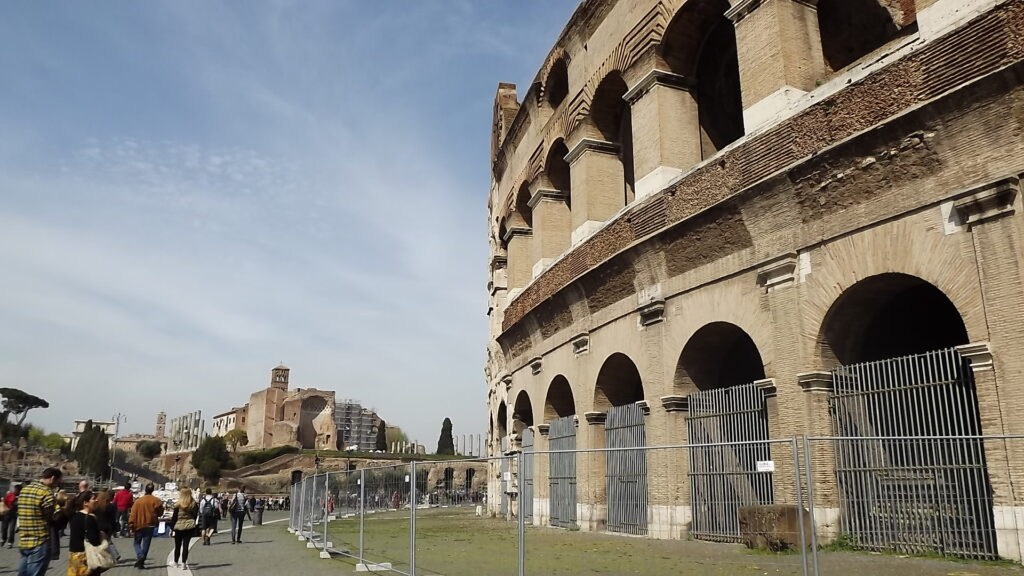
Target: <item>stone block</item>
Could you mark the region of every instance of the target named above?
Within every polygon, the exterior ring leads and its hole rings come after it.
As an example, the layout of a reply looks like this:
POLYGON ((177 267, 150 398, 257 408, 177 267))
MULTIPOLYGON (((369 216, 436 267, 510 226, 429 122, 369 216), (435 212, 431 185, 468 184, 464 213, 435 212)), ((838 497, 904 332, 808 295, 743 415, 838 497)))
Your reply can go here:
POLYGON ((810 516, 807 511, 794 505, 779 505, 740 506, 738 510, 741 537, 747 548, 778 551, 800 548, 801 536, 801 513, 803 517, 803 545, 808 548, 811 542, 810 527, 810 516))

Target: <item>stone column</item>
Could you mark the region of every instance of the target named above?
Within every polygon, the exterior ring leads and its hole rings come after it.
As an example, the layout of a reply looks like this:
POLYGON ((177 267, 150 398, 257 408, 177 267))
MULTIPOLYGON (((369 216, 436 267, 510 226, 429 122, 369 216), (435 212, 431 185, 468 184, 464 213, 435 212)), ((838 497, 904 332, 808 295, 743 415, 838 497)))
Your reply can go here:
MULTIPOLYGON (((689 527, 692 523, 692 511, 690 506, 689 449, 685 447, 669 451, 669 460, 663 474, 658 472, 654 477, 664 477, 668 482, 668 490, 667 494, 670 529, 670 533, 667 538, 683 540, 687 539, 689 527)), ((686 418, 689 409, 687 396, 669 395, 660 398, 668 433, 665 439, 669 445, 687 445, 688 438, 686 418)))
POLYGON ((562 191, 539 187, 532 190, 528 206, 532 209, 534 232, 531 277, 535 278, 555 259, 570 247, 572 228, 571 214, 567 203, 568 195, 562 191))
POLYGON ((504 239, 507 245, 507 258, 508 262, 507 273, 507 282, 509 290, 519 290, 526 286, 532 279, 532 263, 531 259, 532 229, 524 227, 510 227, 506 232, 504 239))
MULTIPOLYGON (((580 458, 577 462, 577 497, 580 504, 579 522, 581 530, 601 532, 605 531, 607 522, 606 471, 605 461, 606 457, 605 452, 586 452, 580 454, 580 458)), ((586 412, 584 416, 588 425, 586 427, 586 437, 582 447, 589 448, 606 448, 606 435, 605 424, 607 417, 607 412, 586 412)))
POLYGON ((572 228, 571 242, 575 245, 588 236, 625 206, 625 185, 623 164, 619 156, 620 146, 616 143, 585 137, 572 147, 565 159, 570 165, 572 228))
POLYGON ((817 0, 732 0, 732 8, 725 13, 733 22, 735 27, 744 113, 744 127, 748 133, 766 123, 795 100, 812 90, 826 74, 816 11, 817 0))
MULTIPOLYGON (((812 476, 815 500, 811 503, 806 492, 804 496, 813 508, 815 526, 820 544, 831 542, 839 532, 839 504, 835 472, 835 448, 832 440, 814 440, 809 442, 810 462, 804 462, 803 474, 806 475, 809 469, 812 476)), ((808 437, 828 437, 832 435, 832 421, 829 409, 829 399, 833 390, 832 372, 817 371, 797 374, 797 380, 805 395, 805 404, 808 437)))
POLYGON ((692 82, 683 76, 655 68, 645 75, 623 97, 631 105, 634 171, 636 178, 634 187, 636 200, 640 200, 662 189, 683 172, 701 161, 700 125, 696 98, 691 92, 692 82))

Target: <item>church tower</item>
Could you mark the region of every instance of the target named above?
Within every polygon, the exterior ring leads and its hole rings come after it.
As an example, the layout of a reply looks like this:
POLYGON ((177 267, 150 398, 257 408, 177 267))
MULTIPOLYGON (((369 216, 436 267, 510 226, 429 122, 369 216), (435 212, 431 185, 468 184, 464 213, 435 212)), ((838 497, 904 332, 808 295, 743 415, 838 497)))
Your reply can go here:
POLYGON ((290 369, 282 364, 272 369, 272 376, 270 388, 287 391, 289 387, 288 380, 289 382, 289 373, 290 369))

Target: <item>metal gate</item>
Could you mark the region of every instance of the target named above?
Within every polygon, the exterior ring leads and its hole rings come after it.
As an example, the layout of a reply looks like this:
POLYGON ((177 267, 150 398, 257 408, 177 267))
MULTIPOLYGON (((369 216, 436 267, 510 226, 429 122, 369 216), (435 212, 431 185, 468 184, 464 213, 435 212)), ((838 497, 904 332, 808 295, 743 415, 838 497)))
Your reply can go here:
POLYGON ((767 408, 763 390, 752 383, 743 385, 698 392, 688 396, 688 417, 690 501, 693 518, 691 535, 697 539, 725 542, 740 542, 739 506, 773 504, 774 497, 768 422, 767 408))
POLYGON ((905 553, 937 553, 976 558, 996 558, 996 545, 991 492, 982 439, 968 437, 982 434, 971 365, 954 349, 840 367, 833 371, 833 393, 830 402, 835 437, 836 474, 841 498, 842 531, 857 547, 905 553))
POLYGON ((508 481, 510 473, 509 459, 506 454, 508 450, 508 441, 507 437, 502 437, 501 442, 501 449, 502 455, 500 465, 500 504, 499 511, 502 516, 507 517, 509 504, 508 491, 508 481))
POLYGON ((608 515, 607 526, 609 531, 640 535, 647 535, 647 506, 648 500, 646 458, 644 450, 631 448, 643 448, 646 444, 643 408, 637 404, 609 408, 606 423, 607 448, 624 450, 608 450, 606 460, 608 515))
POLYGON ((522 470, 520 470, 521 480, 521 497, 523 498, 524 516, 524 520, 531 520, 533 516, 534 488, 533 484, 534 478, 534 456, 533 452, 535 443, 534 438, 534 431, 530 428, 525 428, 522 433, 522 470))
POLYGON ((576 470, 576 434, 576 416, 567 416, 550 422, 549 434, 550 450, 549 458, 550 510, 550 524, 557 527, 572 528, 577 527, 576 470))

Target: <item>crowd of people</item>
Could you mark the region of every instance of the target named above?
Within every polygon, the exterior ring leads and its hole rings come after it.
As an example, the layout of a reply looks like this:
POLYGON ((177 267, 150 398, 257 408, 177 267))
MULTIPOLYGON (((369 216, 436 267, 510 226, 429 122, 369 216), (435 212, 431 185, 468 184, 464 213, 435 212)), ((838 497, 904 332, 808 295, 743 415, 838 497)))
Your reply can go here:
POLYGON ((60 559, 61 539, 67 535, 67 576, 94 576, 111 568, 122 559, 115 540, 119 538, 132 538, 136 569, 144 569, 154 535, 170 535, 174 540, 173 566, 188 567, 190 540, 199 537, 203 545, 210 545, 222 518, 230 519, 231 544, 242 543, 242 529, 246 520, 252 521, 254 511, 265 509, 287 509, 288 499, 260 499, 249 497, 242 488, 230 493, 215 493, 208 487, 202 495, 194 494, 190 488, 181 488, 175 501, 166 503, 155 495, 153 483, 146 484, 141 495, 134 494, 128 482, 119 490, 93 491, 86 480, 80 483, 76 495, 61 490, 62 472, 56 468, 47 468, 37 480, 24 485, 14 485, 0 501, 0 546, 14 547, 16 531, 20 558, 18 576, 43 576, 53 560, 60 559))

